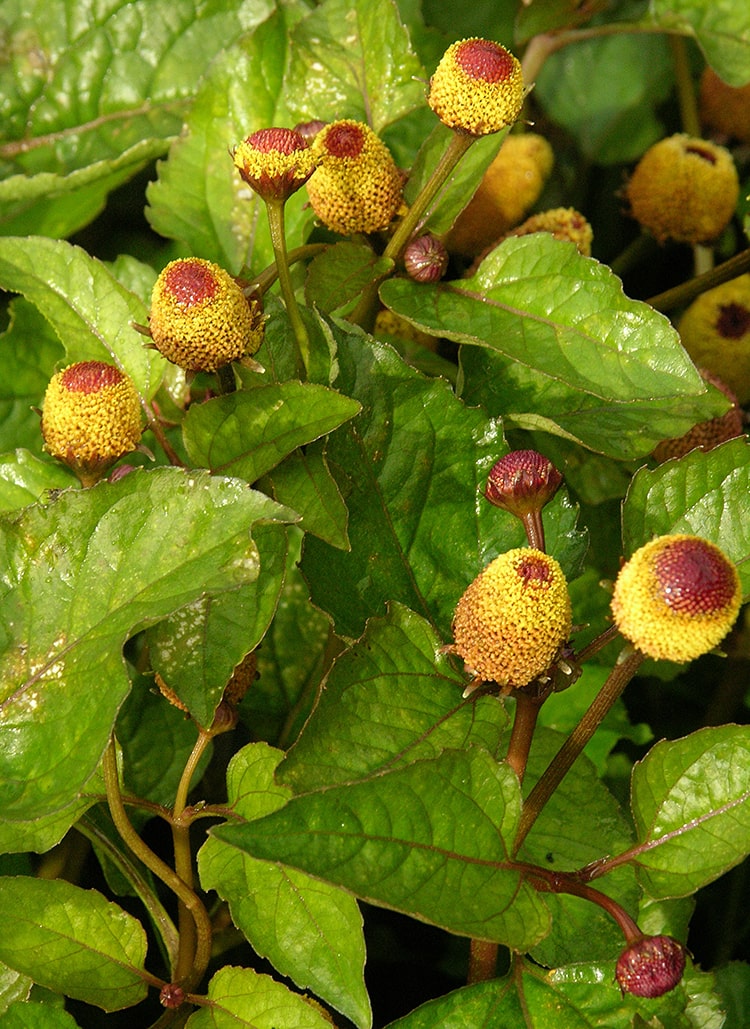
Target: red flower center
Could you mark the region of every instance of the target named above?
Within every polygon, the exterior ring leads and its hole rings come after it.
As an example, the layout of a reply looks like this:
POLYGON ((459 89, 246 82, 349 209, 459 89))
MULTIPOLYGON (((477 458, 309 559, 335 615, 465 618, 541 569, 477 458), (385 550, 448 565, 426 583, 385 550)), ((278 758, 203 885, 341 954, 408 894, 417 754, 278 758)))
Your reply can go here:
POLYGON ((518 565, 516 569, 517 575, 528 584, 546 583, 552 579, 552 571, 549 566, 544 560, 533 555, 523 556, 522 560, 518 565))
POLYGON ((174 265, 166 271, 164 284, 166 292, 172 295, 177 302, 188 307, 215 296, 218 288, 217 282, 212 270, 199 262, 190 260, 185 260, 174 265))
POLYGON ((654 571, 666 604, 675 611, 691 614, 709 613, 721 610, 731 603, 735 593, 736 585, 732 567, 724 557, 699 539, 677 540, 655 558, 654 571))
POLYGON ((716 327, 717 332, 724 338, 731 339, 738 339, 745 335, 750 329, 750 310, 742 304, 733 302, 728 304, 720 306, 716 327))
POLYGON ((325 145, 329 153, 335 157, 345 157, 356 158, 362 151, 364 144, 364 135, 360 126, 349 124, 341 124, 332 126, 325 136, 325 145))
POLYGON ((60 380, 61 385, 70 392, 90 394, 98 392, 104 388, 119 384, 123 379, 123 375, 117 367, 103 362, 93 360, 74 364, 63 371, 60 380))
POLYGON ((249 136, 246 142, 256 150, 262 153, 277 152, 282 154, 289 155, 301 149, 307 149, 307 142, 300 133, 292 129, 272 127, 274 128, 261 129, 249 136))
POLYGON ((467 40, 463 45, 457 48, 455 55, 456 61, 463 71, 472 78, 494 83, 509 79, 512 75, 514 70, 514 61, 512 55, 500 45, 486 40, 467 40))

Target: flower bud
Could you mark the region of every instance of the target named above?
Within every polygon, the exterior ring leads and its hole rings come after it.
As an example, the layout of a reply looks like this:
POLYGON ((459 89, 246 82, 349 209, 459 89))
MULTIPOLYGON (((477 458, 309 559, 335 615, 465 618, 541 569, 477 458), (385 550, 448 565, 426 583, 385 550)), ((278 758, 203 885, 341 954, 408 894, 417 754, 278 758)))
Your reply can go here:
POLYGON ((388 148, 366 124, 351 120, 342 120, 327 124, 316 136, 311 148, 319 164, 306 186, 311 205, 318 218, 332 231, 345 235, 380 231, 388 227, 401 203, 403 180, 388 148))
POLYGON ((463 658, 467 667, 480 681, 497 683, 505 692, 527 685, 547 672, 561 646, 566 641, 571 629, 571 608, 566 579, 558 562, 550 556, 532 548, 517 548, 500 555, 477 576, 459 600, 453 620, 454 652, 463 658))
POLYGON ((260 130, 252 134, 234 148, 231 155, 244 181, 265 200, 285 200, 304 185, 316 168, 316 159, 306 140, 300 132, 291 129, 274 127, 260 130))
POLYGON ((678 941, 667 935, 645 936, 632 943, 621 953, 616 965, 616 979, 622 991, 639 997, 650 998, 659 997, 676 987, 682 978, 686 961, 684 948, 678 941))
POLYGON ((167 265, 159 275, 152 292, 149 328, 155 346, 170 361, 188 371, 212 372, 229 363, 255 353, 263 342, 264 320, 260 301, 254 298, 248 299, 234 278, 218 265, 199 257, 175 260, 167 265))
POLYGON ((294 129, 302 136, 306 143, 310 146, 319 132, 325 127, 326 123, 319 119, 314 119, 309 121, 296 124, 294 129))
POLYGON ((718 376, 736 396, 741 405, 750 401, 750 274, 745 274, 701 293, 687 308, 677 325, 683 345, 694 362, 718 376))
POLYGON ((512 451, 496 462, 489 474, 484 496, 494 505, 508 511, 520 518, 530 512, 539 510, 552 498, 562 482, 562 475, 548 458, 533 449, 512 451))
POLYGON ((476 136, 480 136, 496 132, 513 124, 520 113, 525 93, 520 62, 500 44, 480 38, 469 38, 452 44, 444 54, 429 84, 428 104, 443 123, 457 131, 476 136))
POLYGON ((85 361, 70 365, 52 377, 44 397, 41 427, 45 449, 70 467, 85 486, 93 484, 121 457, 135 449, 141 439, 141 408, 137 391, 131 379, 116 366, 99 361, 85 361))
POLYGON ((404 265, 408 275, 417 282, 426 283, 436 282, 444 276, 448 263, 448 253, 443 243, 432 234, 428 233, 411 240, 404 250, 404 265))
POLYGON ((683 134, 677 134, 661 140, 649 148, 638 163, 626 187, 626 194, 632 216, 661 244, 668 239, 691 244, 710 243, 722 232, 733 216, 739 196, 739 179, 730 151, 708 141, 683 134))
POLYGON ((736 567, 718 546, 697 536, 677 534, 658 537, 637 550, 621 569, 615 583, 612 602, 614 620, 621 634, 647 656, 683 663, 709 652, 717 646, 734 624, 741 605, 742 591, 736 567))

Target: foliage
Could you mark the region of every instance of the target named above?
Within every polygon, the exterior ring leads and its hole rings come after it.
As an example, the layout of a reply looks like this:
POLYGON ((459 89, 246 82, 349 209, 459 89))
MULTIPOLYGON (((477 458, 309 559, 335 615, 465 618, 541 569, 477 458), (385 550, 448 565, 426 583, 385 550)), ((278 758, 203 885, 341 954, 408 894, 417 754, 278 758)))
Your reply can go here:
MULTIPOLYGON (((652 0, 650 4, 499 3, 459 9, 402 0, 113 0, 6 0, 0 12, 4 113, 0 155, 0 287, 5 291, 0 443, 0 972, 1 1026, 182 1025, 204 1027, 445 1026, 734 1028, 750 1022, 747 952, 701 912, 706 889, 720 913, 737 907, 720 892, 750 852, 750 749, 742 674, 750 657, 745 610, 724 649, 687 667, 645 661, 611 630, 606 580, 653 535, 688 532, 715 542, 738 568, 744 600, 750 595, 750 448, 744 436, 658 464, 654 447, 726 412, 730 402, 695 369, 672 323, 701 285, 709 247, 655 246, 622 211, 622 178, 653 141, 684 128, 706 63, 735 88, 750 82, 750 15, 744 0, 652 0), (458 144, 424 102, 427 80, 448 43, 475 34, 504 43, 536 83, 522 115, 554 144, 556 168, 535 208, 575 205, 594 225, 594 257, 544 232, 508 238, 472 265, 453 256, 445 280, 420 283, 405 275, 397 241, 405 226, 445 236, 475 191, 505 133, 466 142, 416 225, 408 222, 458 144), (542 451, 565 477, 543 513, 544 543, 570 581, 574 638, 538 694, 476 686, 450 645, 453 610, 466 587, 496 555, 528 543, 525 522, 483 498, 488 473, 501 456, 524 447, 542 451), (261 128, 346 118, 367 122, 411 174, 393 232, 344 241, 316 222, 302 188, 285 202, 282 224, 240 177, 227 150, 261 128), (147 344, 151 286, 167 262, 190 254, 216 262, 264 298, 265 340, 255 359, 209 375, 188 375, 147 344), (37 415, 53 372, 80 360, 114 363, 134 381, 147 420, 143 448, 90 488, 45 452, 37 415), (695 953, 678 987, 653 1000, 622 994, 613 977, 625 930, 636 924, 647 934, 671 934, 695 953), (375 977, 391 910, 402 914, 394 960, 412 977, 410 933, 426 922, 445 950, 413 1005, 375 977), (610 699, 567 770, 538 804, 555 762, 605 694, 610 699), (477 972, 478 954, 489 953, 492 971, 477 972), (533 724, 518 729, 532 696, 533 724), (702 950, 700 933, 724 942, 702 950)), ((711 263, 747 271, 742 209, 711 250, 711 263)), ((729 141, 748 193, 747 151, 729 141)))

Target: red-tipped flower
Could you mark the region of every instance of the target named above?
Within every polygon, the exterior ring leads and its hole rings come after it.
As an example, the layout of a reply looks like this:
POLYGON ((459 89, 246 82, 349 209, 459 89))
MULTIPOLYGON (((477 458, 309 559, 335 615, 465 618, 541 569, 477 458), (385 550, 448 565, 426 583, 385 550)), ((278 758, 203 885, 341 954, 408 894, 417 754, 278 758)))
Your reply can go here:
POLYGON ((244 181, 265 200, 285 200, 305 184, 315 169, 317 161, 304 136, 298 131, 286 128, 273 127, 259 130, 249 136, 232 151, 233 160, 244 181))
POLYGON ((632 943, 621 953, 616 966, 616 979, 622 991, 639 997, 650 998, 659 997, 676 987, 682 978, 685 966, 685 949, 679 942, 667 935, 645 936, 632 943))
POLYGON ((480 38, 470 38, 453 43, 445 53, 431 79, 428 97, 429 105, 442 122, 457 131, 476 136, 494 133, 513 124, 520 113, 525 93, 523 78, 520 62, 500 44, 480 38))

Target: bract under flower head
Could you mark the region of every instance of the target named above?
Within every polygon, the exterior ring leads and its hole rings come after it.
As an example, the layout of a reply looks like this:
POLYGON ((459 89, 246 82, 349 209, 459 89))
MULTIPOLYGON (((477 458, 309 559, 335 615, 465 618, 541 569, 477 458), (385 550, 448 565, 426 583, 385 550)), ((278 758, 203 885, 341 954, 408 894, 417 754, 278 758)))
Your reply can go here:
POLYGON ((317 216, 330 229, 343 235, 377 232, 388 227, 401 203, 403 180, 388 148, 366 124, 352 120, 341 120, 326 125, 315 137, 311 148, 320 164, 306 185, 311 205, 317 216))
POLYGON ((457 605, 453 622, 454 645, 452 649, 464 659, 467 668, 483 681, 496 682, 507 690, 527 685, 546 672, 571 631, 571 608, 566 579, 558 562, 550 556, 534 548, 517 548, 500 555, 483 570, 465 591, 457 605))
POLYGON ((167 359, 187 370, 212 372, 229 363, 255 353, 263 342, 264 322, 260 301, 246 298, 237 282, 221 266, 200 258, 188 258, 174 261, 167 265, 159 275, 152 292, 149 328, 154 344, 167 359))
POLYGON ((305 184, 315 169, 317 161, 306 140, 300 132, 292 129, 272 127, 260 130, 252 134, 234 148, 232 152, 234 163, 246 183, 265 200, 285 200, 305 184))
POLYGON ((520 62, 500 44, 480 38, 470 38, 453 43, 444 54, 430 82, 428 97, 429 105, 442 122, 457 131, 479 136, 496 132, 513 124, 520 114, 525 92, 520 62))
POLYGON ((729 151, 708 141, 683 134, 676 134, 658 142, 648 149, 637 165, 627 186, 626 194, 633 217, 661 243, 669 239, 684 243, 695 244, 711 242, 722 232, 733 216, 739 195, 739 177, 729 151))
POLYGON ((87 486, 95 481, 118 459, 136 448, 141 439, 141 408, 137 391, 131 379, 116 366, 100 361, 86 361, 70 365, 52 377, 45 394, 41 426, 45 448, 51 454, 66 463, 87 486))
POLYGON ((612 602, 614 620, 620 632, 647 656, 682 663, 690 661, 714 649, 731 629, 739 612, 742 596, 739 576, 735 566, 719 547, 700 537, 684 534, 660 536, 637 550, 620 571, 615 584, 612 602))

